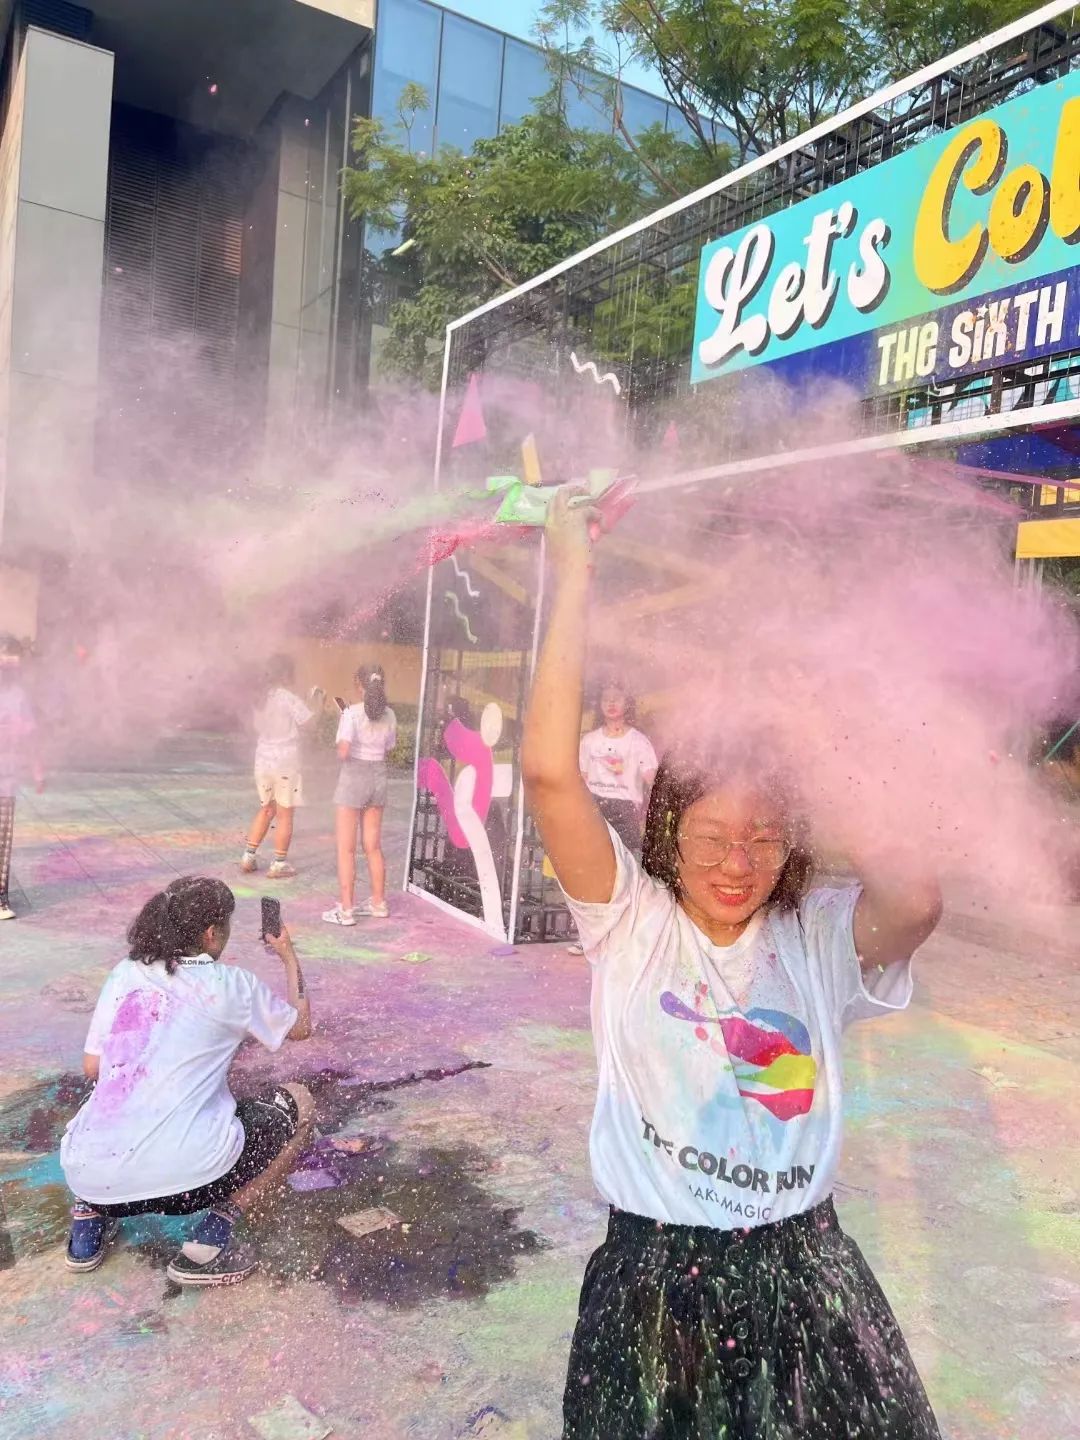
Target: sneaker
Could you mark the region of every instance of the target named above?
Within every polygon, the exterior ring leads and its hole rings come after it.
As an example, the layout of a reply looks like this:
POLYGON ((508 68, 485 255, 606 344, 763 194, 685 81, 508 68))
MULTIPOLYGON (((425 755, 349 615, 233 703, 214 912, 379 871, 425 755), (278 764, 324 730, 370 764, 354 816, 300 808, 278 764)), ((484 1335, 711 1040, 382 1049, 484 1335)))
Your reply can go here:
POLYGON ((16 917, 16 912, 6 902, 0 905, 0 921, 9 920, 14 920, 16 917))
POLYGON ((180 1249, 168 1265, 166 1273, 169 1280, 181 1286, 196 1287, 222 1286, 240 1283, 257 1267, 258 1261, 253 1255, 230 1238, 229 1242, 220 1249, 211 1259, 201 1264, 189 1259, 180 1249))
POLYGON ((102 1216, 88 1206, 76 1205, 72 1210, 72 1223, 65 1256, 66 1269, 77 1272, 88 1272, 96 1270, 102 1264, 108 1247, 119 1231, 120 1221, 102 1216))
POLYGON ((281 860, 275 859, 270 865, 267 871, 267 878, 272 879, 293 878, 297 873, 296 869, 286 860, 281 860))
POLYGON ((568 954, 576 956, 584 956, 584 948, 579 942, 569 944, 566 948, 568 954))
POLYGON ((339 903, 322 915, 323 920, 328 923, 343 926, 356 926, 355 910, 347 910, 339 903))
POLYGON ((258 870, 258 865, 256 856, 245 851, 240 862, 240 868, 243 873, 252 873, 258 870))
POLYGON ((385 901, 378 904, 370 899, 354 909, 354 916, 362 916, 376 918, 388 918, 390 913, 388 905, 385 901))

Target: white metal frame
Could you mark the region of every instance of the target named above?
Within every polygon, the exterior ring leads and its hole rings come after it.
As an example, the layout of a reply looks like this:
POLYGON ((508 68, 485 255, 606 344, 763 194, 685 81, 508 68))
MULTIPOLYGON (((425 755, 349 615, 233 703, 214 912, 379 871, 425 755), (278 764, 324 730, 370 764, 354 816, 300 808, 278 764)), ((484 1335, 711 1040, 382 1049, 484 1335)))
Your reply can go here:
MULTIPOLYGON (((1080 400, 1068 400, 1029 409, 972 417, 904 431, 863 437, 849 441, 753 457, 643 481, 638 486, 639 492, 652 492, 790 467, 796 465, 848 456, 880 454, 892 450, 942 443, 970 442, 1006 431, 1020 429, 1029 430, 1080 419, 1080 400)), ((1031 476, 1017 475, 1016 481, 1031 480, 1031 476)))

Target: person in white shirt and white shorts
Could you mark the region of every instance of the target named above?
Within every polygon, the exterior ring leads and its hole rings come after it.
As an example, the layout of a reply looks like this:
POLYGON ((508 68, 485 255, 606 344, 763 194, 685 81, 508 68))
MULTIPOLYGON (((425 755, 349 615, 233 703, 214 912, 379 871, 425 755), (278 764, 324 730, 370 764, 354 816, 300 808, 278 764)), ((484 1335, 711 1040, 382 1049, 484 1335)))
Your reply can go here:
POLYGON ((293 833, 294 809, 304 803, 301 767, 301 731, 314 717, 314 713, 289 687, 295 682, 293 661, 287 655, 277 655, 267 665, 265 696, 253 715, 257 738, 254 773, 260 808, 252 823, 240 865, 243 872, 250 873, 258 869, 257 849, 274 824, 274 857, 267 873, 270 879, 289 878, 297 873, 287 859, 293 833))

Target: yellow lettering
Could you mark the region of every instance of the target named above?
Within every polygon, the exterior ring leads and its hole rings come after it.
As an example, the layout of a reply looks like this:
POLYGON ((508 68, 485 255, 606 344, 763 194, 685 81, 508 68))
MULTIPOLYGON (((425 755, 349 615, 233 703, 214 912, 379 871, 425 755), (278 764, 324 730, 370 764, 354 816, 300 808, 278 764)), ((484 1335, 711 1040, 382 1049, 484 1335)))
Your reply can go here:
POLYGON ((954 194, 961 181, 972 194, 983 194, 994 187, 1003 170, 1007 148, 1004 132, 996 122, 983 118, 965 127, 953 137, 930 176, 917 215, 914 234, 914 267, 919 280, 930 290, 939 294, 947 294, 963 288, 979 269, 989 241, 986 228, 976 222, 962 237, 950 237, 949 224, 954 194))
POLYGON ((995 193, 989 209, 988 228, 990 248, 1006 262, 1018 263, 1032 254, 1044 235, 1048 221, 1050 186, 1045 176, 1033 164, 1022 164, 1006 176, 995 193))
POLYGON ((1068 244, 1080 238, 1080 99, 1075 98, 1066 102, 1061 112, 1051 175, 1050 200, 1050 224, 1055 234, 1068 244))

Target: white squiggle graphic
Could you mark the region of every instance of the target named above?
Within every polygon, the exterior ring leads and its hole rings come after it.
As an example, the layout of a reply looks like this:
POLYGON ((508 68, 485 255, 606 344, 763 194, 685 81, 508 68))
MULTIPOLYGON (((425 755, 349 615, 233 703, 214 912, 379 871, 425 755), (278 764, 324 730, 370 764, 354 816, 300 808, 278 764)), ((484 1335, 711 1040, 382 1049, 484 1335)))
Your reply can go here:
POLYGON ((618 378, 613 372, 608 372, 601 376, 594 361, 580 362, 575 352, 570 352, 570 358, 575 370, 579 374, 591 373, 596 384, 600 385, 610 383, 616 395, 621 396, 622 388, 618 378))
POLYGON ((450 556, 455 573, 458 578, 464 581, 467 593, 470 598, 479 598, 479 591, 473 587, 469 573, 461 568, 455 554, 450 556))
POLYGON ((449 590, 444 593, 444 597, 450 604, 456 616, 462 623, 469 642, 475 645, 479 642, 471 629, 468 619, 462 611, 456 594, 449 590))

